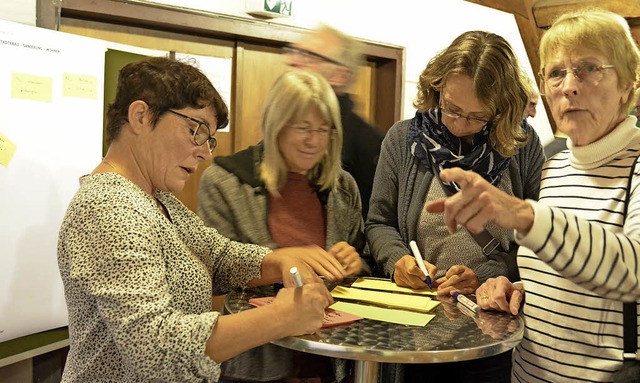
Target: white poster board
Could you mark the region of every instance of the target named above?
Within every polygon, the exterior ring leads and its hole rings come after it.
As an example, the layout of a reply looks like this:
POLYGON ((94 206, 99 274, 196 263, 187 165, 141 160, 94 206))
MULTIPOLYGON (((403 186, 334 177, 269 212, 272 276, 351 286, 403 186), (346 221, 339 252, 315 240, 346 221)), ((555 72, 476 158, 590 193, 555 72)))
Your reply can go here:
POLYGON ((92 171, 101 159, 103 122, 104 45, 101 41, 0 20, 0 134, 0 342, 42 331, 67 325, 67 312, 57 262, 57 240, 59 228, 70 200, 79 187, 79 177, 92 171))
MULTIPOLYGON (((231 108, 232 68, 232 59, 197 55, 190 54, 176 53, 175 57, 178 60, 189 63, 200 69, 208 78, 217 90, 229 109, 229 115, 232 115, 231 108)), ((230 132, 231 128, 230 123, 227 127, 218 130, 218 132, 230 132)))

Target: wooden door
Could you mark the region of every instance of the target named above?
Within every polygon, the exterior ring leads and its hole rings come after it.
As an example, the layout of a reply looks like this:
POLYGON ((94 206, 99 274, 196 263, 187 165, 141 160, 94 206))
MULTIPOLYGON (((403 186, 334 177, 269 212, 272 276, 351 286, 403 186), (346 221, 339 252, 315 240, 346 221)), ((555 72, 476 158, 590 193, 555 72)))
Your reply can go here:
POLYGON ((275 79, 281 74, 285 72, 288 68, 283 62, 279 47, 263 46, 239 42, 236 49, 236 103, 237 107, 236 111, 237 125, 234 144, 235 151, 239 151, 257 143, 262 140, 261 119, 265 98, 275 79))
MULTIPOLYGON (((230 110, 230 132, 217 132, 218 145, 213 156, 231 154, 255 144, 262 140, 261 119, 264 101, 271 86, 277 77, 289 68, 284 64, 280 51, 282 47, 273 45, 263 45, 210 38, 94 21, 85 21, 69 18, 62 18, 61 31, 154 50, 227 58, 234 58, 234 70, 230 110)), ((355 81, 349 88, 355 103, 355 111, 368 121, 374 122, 376 115, 376 64, 371 62, 366 62, 359 68, 355 81)), ((175 194, 190 210, 197 211, 199 182, 202 172, 211 164, 201 163, 196 173, 190 178, 182 191, 175 194)))
MULTIPOLYGON (((270 88, 277 77, 290 68, 283 63, 279 47, 273 47, 244 43, 238 43, 236 53, 236 106, 236 117, 235 152, 255 144, 262 140, 261 119, 265 99, 270 88)), ((352 95, 355 105, 354 110, 367 121, 374 121, 375 105, 375 98, 370 96, 375 94, 374 64, 367 62, 360 67, 353 84, 349 87, 348 92, 352 95)))

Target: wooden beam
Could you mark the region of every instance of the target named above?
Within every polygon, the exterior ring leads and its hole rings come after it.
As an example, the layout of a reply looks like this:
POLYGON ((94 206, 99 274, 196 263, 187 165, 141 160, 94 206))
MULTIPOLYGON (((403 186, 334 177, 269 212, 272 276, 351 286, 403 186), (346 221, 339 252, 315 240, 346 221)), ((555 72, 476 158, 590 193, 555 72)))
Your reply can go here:
MULTIPOLYGON (((235 40, 276 47, 296 41, 309 31, 303 28, 229 15, 159 4, 152 4, 139 0, 62 0, 37 0, 37 13, 43 17, 39 25, 53 29, 59 21, 59 16, 66 18, 103 22, 128 26, 132 26, 220 39, 235 40), (61 9, 53 7, 56 2, 61 5, 61 9)), ((401 118, 404 58, 404 48, 362 39, 363 53, 370 62, 374 62, 381 70, 379 75, 385 80, 394 79, 394 88, 386 90, 393 99, 393 111, 381 117, 385 125, 390 125, 401 118)))
POLYGON ((602 0, 537 0, 533 6, 533 13, 536 23, 539 28, 548 28, 559 15, 570 11, 574 11, 581 8, 596 7, 608 10, 616 13, 628 19, 640 18, 640 1, 602 0))
MULTIPOLYGON (((119 0, 63 0, 62 5, 62 16, 66 17, 137 26, 217 38, 239 38, 249 42, 261 44, 280 44, 296 41, 301 38, 307 29, 260 20, 254 20, 246 18, 160 4, 153 4, 131 0, 125 3, 119 0)), ((373 58, 398 60, 397 50, 402 48, 369 41, 365 41, 362 45, 364 55, 373 58)))
POLYGON ((465 0, 465 1, 476 4, 485 6, 502 11, 516 15, 519 15, 523 17, 528 17, 529 13, 525 4, 526 1, 520 0, 465 0))
MULTIPOLYGON (((536 0, 522 0, 522 4, 527 10, 527 17, 525 17, 515 14, 514 15, 526 52, 534 74, 533 80, 537 83, 539 90, 540 88, 540 80, 537 74, 540 70, 539 47, 540 40, 543 30, 537 27, 533 14, 533 5, 536 0)), ((549 118, 549 122, 552 130, 555 134, 557 128, 548 105, 544 103, 546 113, 549 118)))
POLYGON ((66 17, 99 21, 125 25, 131 25, 207 36, 217 38, 235 38, 239 36, 262 43, 270 41, 282 41, 286 42, 295 41, 304 33, 303 29, 276 24, 207 12, 158 4, 140 3, 134 1, 126 2, 114 0, 64 0, 62 4, 62 16, 66 17))

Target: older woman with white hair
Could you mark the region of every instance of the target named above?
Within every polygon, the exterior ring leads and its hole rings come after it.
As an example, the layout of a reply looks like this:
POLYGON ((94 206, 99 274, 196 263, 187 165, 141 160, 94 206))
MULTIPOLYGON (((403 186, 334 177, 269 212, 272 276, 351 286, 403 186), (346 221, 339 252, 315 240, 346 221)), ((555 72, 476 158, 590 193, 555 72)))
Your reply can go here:
POLYGON ((433 212, 443 212, 449 231, 456 231, 458 224, 476 233, 490 222, 504 228, 513 228, 521 250, 518 255, 521 283, 512 283, 502 277, 490 279, 475 291, 482 309, 496 309, 517 314, 522 305, 526 325, 523 340, 515 349, 512 378, 520 382, 639 382, 640 366, 637 342, 637 308, 640 297, 640 178, 638 160, 640 152, 640 131, 635 127, 636 117, 627 115, 640 77, 640 53, 623 18, 609 11, 589 10, 562 15, 543 36, 540 46, 541 86, 559 131, 566 134, 568 150, 555 155, 546 163, 542 173, 539 201, 522 200, 504 193, 490 185, 477 174, 459 169, 448 169, 440 173, 443 180, 457 183, 462 191, 444 200, 435 201, 426 208, 433 212), (628 381, 615 373, 623 369, 623 358, 628 381))

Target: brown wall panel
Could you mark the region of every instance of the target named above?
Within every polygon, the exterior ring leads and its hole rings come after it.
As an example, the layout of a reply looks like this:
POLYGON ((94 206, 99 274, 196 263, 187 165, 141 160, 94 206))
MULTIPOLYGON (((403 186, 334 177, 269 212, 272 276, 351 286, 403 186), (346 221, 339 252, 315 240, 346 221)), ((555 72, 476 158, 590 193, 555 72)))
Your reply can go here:
POLYGON ((236 106, 236 116, 237 120, 234 146, 235 152, 256 144, 262 139, 261 119, 264 101, 268 92, 276 78, 288 69, 284 64, 280 52, 280 48, 243 43, 238 44, 236 89, 237 87, 236 106))
MULTIPOLYGON (((168 8, 159 8, 104 0, 97 2, 105 8, 95 7, 83 8, 84 3, 71 1, 63 3, 61 26, 62 31, 155 50, 172 51, 208 56, 233 58, 233 79, 231 101, 231 128, 229 133, 222 132, 216 133, 219 143, 214 155, 227 155, 256 144, 262 139, 260 122, 265 97, 274 80, 287 69, 280 54, 280 47, 291 41, 291 36, 283 37, 278 33, 259 41, 253 36, 244 36, 240 34, 246 29, 238 21, 217 34, 214 26, 225 22, 216 18, 210 35, 205 36, 205 30, 201 29, 195 34, 183 25, 185 16, 191 21, 195 18, 210 19, 204 15, 194 15, 168 8), (143 12, 134 17, 133 8, 143 12), (148 12, 157 13, 158 18, 149 16, 148 12)), ((388 47, 373 43, 366 43, 364 47, 369 61, 365 62, 357 73, 356 80, 349 90, 353 95, 356 112, 385 131, 399 118, 402 88, 403 49, 396 47, 388 47)), ((191 210, 196 210, 200 175, 209 164, 202 164, 178 196, 191 210)), ((46 8, 48 3, 39 1, 39 8, 46 8)), ((261 26, 263 32, 272 30, 261 26)), ((288 29, 278 26, 275 30, 288 29)), ((294 34, 301 33, 297 29, 294 34)))

